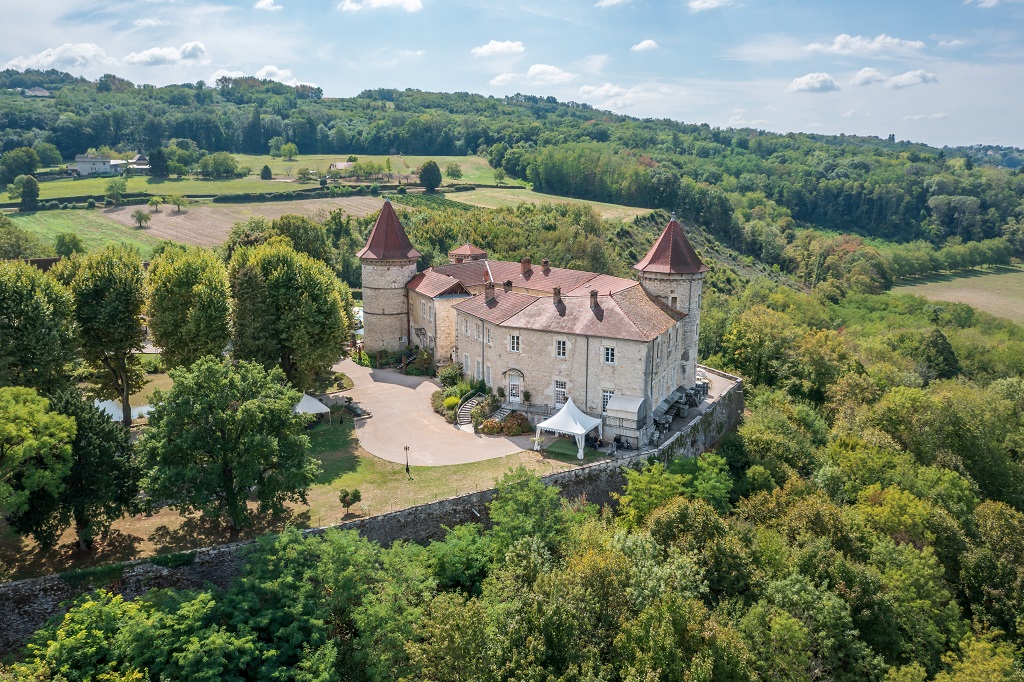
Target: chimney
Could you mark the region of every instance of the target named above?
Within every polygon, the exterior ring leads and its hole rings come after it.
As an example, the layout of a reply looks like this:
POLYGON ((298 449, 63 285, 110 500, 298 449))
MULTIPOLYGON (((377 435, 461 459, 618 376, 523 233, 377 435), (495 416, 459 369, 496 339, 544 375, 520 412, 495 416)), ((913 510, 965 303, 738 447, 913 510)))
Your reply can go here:
POLYGON ((530 258, 521 258, 521 272, 524 276, 531 272, 531 262, 530 258))
POLYGON ((464 257, 461 255, 456 255, 455 258, 455 262, 456 264, 460 264, 464 262, 464 257))
POLYGON ((598 290, 590 290, 590 306, 591 310, 596 310, 598 307, 598 290))
POLYGON ((504 291, 508 292, 511 291, 512 287, 512 282, 511 280, 507 280, 503 282, 503 287, 504 291))
POLYGON ((547 258, 543 258, 541 262, 542 264, 543 269, 546 270, 549 268, 549 259, 547 258))
POLYGON ((484 291, 485 297, 485 301, 489 302, 495 300, 495 286, 493 282, 486 282, 484 291))
POLYGON ((554 305, 558 306, 561 302, 561 287, 553 287, 553 301, 554 305))

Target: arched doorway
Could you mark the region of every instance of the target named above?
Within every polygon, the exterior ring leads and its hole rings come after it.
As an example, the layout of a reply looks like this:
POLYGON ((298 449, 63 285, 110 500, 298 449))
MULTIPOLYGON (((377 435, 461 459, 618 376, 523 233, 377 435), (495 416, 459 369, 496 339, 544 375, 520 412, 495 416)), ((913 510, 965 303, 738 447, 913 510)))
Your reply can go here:
POLYGON ((507 392, 509 402, 515 404, 522 403, 523 397, 523 389, 524 377, 522 372, 518 370, 512 369, 507 372, 507 381, 508 385, 507 392))

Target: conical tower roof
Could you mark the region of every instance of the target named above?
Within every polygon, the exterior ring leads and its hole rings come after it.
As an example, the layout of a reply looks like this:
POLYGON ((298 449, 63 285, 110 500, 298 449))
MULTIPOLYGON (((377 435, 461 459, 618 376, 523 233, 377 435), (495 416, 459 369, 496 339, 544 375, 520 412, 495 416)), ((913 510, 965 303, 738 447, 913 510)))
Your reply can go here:
POLYGON ((422 255, 414 249, 390 201, 386 199, 365 247, 356 254, 359 259, 386 260, 394 260, 415 259, 422 255))
POLYGON ((700 259, 686 237, 682 227, 674 215, 645 257, 633 267, 642 272, 678 274, 695 274, 705 272, 709 270, 700 259))

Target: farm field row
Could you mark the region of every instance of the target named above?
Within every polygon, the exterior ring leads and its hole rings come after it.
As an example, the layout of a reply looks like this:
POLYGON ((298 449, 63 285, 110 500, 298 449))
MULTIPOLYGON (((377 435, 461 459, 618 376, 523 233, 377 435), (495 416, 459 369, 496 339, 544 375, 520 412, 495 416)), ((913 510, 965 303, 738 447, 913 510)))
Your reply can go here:
POLYGON ((1017 267, 1000 267, 989 270, 979 270, 953 275, 942 275, 928 278, 917 283, 895 287, 892 291, 895 293, 919 295, 931 300, 958 302, 965 303, 991 314, 1008 319, 1018 324, 1024 325, 1024 269, 1017 267))

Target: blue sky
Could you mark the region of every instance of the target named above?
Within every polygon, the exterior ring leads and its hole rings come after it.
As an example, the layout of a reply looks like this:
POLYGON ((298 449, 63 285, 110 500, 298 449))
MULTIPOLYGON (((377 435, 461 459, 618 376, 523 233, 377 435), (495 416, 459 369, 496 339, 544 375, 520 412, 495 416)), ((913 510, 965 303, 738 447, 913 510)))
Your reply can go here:
POLYGON ((621 113, 724 126, 749 126, 779 131, 889 135, 939 145, 985 143, 1024 146, 1021 106, 1024 90, 1024 0, 915 1, 613 0, 482 1, 442 0, 131 0, 120 1, 44 0, 6 6, 0 64, 16 68, 57 68, 94 78, 110 71, 138 83, 211 82, 220 74, 252 75, 319 85, 327 96, 351 96, 366 88, 391 87, 501 95, 522 92, 584 102, 621 113))

